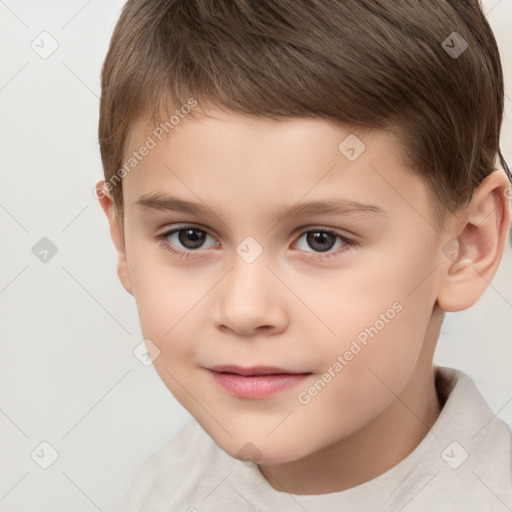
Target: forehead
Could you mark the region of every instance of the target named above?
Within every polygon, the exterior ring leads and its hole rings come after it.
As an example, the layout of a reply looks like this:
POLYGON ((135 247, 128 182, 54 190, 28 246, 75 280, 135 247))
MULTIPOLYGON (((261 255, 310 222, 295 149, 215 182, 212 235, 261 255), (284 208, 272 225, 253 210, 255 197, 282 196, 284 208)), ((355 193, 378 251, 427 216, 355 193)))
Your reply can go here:
MULTIPOLYGON (((197 148, 207 148, 212 144, 221 148, 223 141, 232 146, 232 142, 237 142, 237 147, 246 148, 250 146, 276 149, 280 146, 286 151, 289 145, 300 143, 301 147, 295 147, 297 151, 311 150, 315 148, 323 152, 329 146, 342 154, 342 149, 347 149, 350 144, 338 147, 347 137, 356 137, 367 147, 357 146, 358 142, 353 138, 348 141, 356 143, 355 149, 361 154, 367 150, 384 145, 395 150, 391 153, 398 158, 402 155, 398 152, 399 140, 391 130, 379 130, 342 124, 323 118, 307 118, 289 117, 276 120, 261 116, 257 117, 234 112, 211 109, 204 111, 197 109, 192 114, 166 115, 161 123, 142 118, 136 119, 130 127, 126 143, 127 152, 135 150, 150 136, 160 146, 192 143, 197 148)), ((354 162, 358 155, 351 155, 354 162)))
POLYGON ((140 197, 157 193, 183 197, 198 202, 199 197, 218 211, 221 207, 257 208, 264 205, 273 206, 317 199, 338 197, 348 200, 375 204, 383 210, 398 213, 411 210, 413 204, 428 216, 430 198, 423 181, 406 166, 400 142, 391 131, 359 130, 322 119, 293 118, 282 120, 273 120, 217 111, 208 111, 211 117, 183 118, 166 134, 162 127, 140 119, 132 127, 124 157, 125 161, 146 145, 151 147, 142 158, 139 153, 135 167, 124 177, 123 191, 126 203, 135 204, 140 197))

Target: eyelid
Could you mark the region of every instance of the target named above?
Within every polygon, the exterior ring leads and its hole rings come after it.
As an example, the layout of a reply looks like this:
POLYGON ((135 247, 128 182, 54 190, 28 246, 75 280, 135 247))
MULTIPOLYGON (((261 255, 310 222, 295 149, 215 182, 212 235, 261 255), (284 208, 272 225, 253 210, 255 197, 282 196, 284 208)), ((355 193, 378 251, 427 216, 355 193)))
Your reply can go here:
MULTIPOLYGON (((354 233, 325 225, 316 225, 312 225, 299 228, 293 231, 293 237, 302 236, 307 233, 316 230, 325 232, 329 232, 335 235, 345 239, 357 241, 358 237, 354 233)), ((199 223, 180 223, 164 228, 161 233, 156 235, 157 238, 163 238, 183 229, 192 228, 197 228, 216 239, 216 236, 210 230, 210 229, 199 223)))
POLYGON ((318 231, 329 232, 343 238, 352 239, 358 239, 357 235, 347 230, 339 228, 331 227, 327 225, 323 224, 312 224, 312 225, 300 228, 293 232, 295 237, 297 234, 301 236, 308 232, 317 230, 318 231))
MULTIPOLYGON (((304 252, 309 255, 308 258, 320 261, 324 261, 332 257, 338 257, 352 249, 356 248, 362 245, 357 236, 352 234, 347 236, 340 232, 339 228, 333 228, 323 225, 311 225, 297 229, 294 233, 294 238, 298 238, 294 243, 294 246, 305 234, 316 231, 329 233, 342 240, 343 246, 332 252, 312 252, 300 250, 300 252, 304 252)), ((165 249, 180 258, 199 257, 201 252, 207 252, 212 248, 202 249, 174 249, 172 244, 166 241, 168 237, 175 233, 188 228, 198 228, 209 236, 216 237, 211 234, 208 229, 200 224, 194 224, 180 223, 166 229, 156 237, 165 249)), ((219 244, 218 239, 215 244, 219 244)))
POLYGON ((197 229, 214 238, 218 238, 211 232, 211 230, 200 224, 196 223, 176 223, 178 224, 173 224, 164 228, 155 235, 154 234, 155 238, 159 239, 164 238, 172 234, 181 230, 198 228, 197 229))
MULTIPOLYGON (((163 230, 158 236, 157 234, 155 238, 163 240, 168 237, 177 232, 188 229, 193 229, 197 228, 199 231, 203 231, 207 235, 215 239, 217 244, 218 242, 217 237, 211 233, 209 229, 204 227, 200 224, 189 224, 185 223, 183 224, 177 224, 173 226, 163 230)), ((198 252, 206 249, 198 249, 196 250, 190 250, 187 252, 198 252)))

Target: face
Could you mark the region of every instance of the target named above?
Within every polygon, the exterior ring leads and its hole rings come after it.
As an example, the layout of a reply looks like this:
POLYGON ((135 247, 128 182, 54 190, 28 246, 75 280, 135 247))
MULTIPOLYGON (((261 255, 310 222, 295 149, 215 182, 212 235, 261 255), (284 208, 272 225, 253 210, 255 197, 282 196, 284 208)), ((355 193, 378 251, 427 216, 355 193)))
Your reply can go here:
POLYGON ((168 388, 221 447, 235 458, 251 457, 261 463, 283 463, 310 455, 359 431, 388 409, 397 394, 410 384, 413 373, 427 356, 424 347, 436 297, 436 274, 431 272, 440 256, 441 239, 433 226, 429 193, 424 182, 405 167, 397 141, 389 132, 370 132, 356 139, 353 130, 318 119, 263 120, 210 110, 210 118, 186 119, 161 142, 151 134, 154 127, 140 122, 131 131, 127 158, 152 136, 156 144, 123 179, 125 248, 128 272, 122 280, 136 299, 143 336, 161 351, 152 364, 168 388))

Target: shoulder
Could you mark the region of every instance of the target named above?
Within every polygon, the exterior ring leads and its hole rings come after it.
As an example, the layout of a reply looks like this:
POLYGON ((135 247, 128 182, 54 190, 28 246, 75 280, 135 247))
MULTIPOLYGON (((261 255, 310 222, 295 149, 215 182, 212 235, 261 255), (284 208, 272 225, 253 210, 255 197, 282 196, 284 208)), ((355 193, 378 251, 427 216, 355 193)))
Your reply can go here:
POLYGON ((177 459, 183 464, 194 460, 198 448, 204 448, 214 442, 209 437, 194 419, 190 419, 174 437, 159 449, 150 455, 140 468, 151 472, 163 469, 170 469, 174 467, 177 459))
POLYGON ((148 457, 136 472, 125 499, 122 512, 133 512, 143 510, 149 512, 164 510, 163 506, 168 506, 173 503, 190 503, 201 483, 208 479, 206 473, 218 466, 225 464, 224 458, 230 458, 216 444, 193 418, 181 429, 175 437, 148 457))
POLYGON ((420 445, 425 449, 422 454, 430 471, 436 478, 421 495, 423 500, 439 511, 439 495, 445 496, 442 510, 452 510, 447 505, 466 504, 466 510, 493 510, 500 506, 499 501, 510 508, 512 504, 511 486, 512 482, 512 438, 510 426, 492 411, 472 378, 461 370, 445 367, 436 367, 436 386, 443 408, 438 419, 431 429, 436 438, 431 438, 420 445), (485 487, 492 489, 492 493, 484 492, 485 487), (465 497, 461 502, 461 495, 465 497))

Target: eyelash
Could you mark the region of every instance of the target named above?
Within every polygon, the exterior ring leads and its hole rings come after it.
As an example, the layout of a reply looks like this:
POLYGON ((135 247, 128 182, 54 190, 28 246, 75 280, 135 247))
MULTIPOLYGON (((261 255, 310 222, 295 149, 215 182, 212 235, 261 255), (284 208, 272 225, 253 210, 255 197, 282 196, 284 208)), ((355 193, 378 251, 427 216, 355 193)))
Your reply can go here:
MULTIPOLYGON (((314 228, 300 232, 298 239, 299 239, 304 235, 311 232, 319 232, 333 235, 342 240, 345 246, 332 253, 314 253, 310 258, 323 260, 340 255, 345 252, 360 245, 360 243, 353 239, 348 238, 328 228, 314 228)), ((180 251, 173 248, 171 244, 166 239, 176 232, 192 228, 207 234, 209 233, 198 226, 192 225, 184 225, 167 231, 157 236, 156 239, 160 242, 164 249, 181 259, 187 259, 195 256, 191 256, 196 252, 200 249, 196 250, 180 251)))

